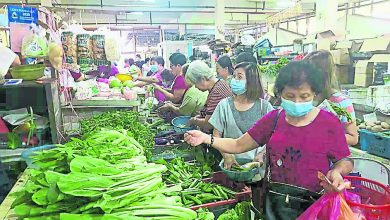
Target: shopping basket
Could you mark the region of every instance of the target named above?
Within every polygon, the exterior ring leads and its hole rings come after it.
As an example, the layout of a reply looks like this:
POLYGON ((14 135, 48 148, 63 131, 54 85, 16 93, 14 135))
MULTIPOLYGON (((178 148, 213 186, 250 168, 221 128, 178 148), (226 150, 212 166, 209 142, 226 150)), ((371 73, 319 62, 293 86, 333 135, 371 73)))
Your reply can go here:
POLYGON ((368 179, 360 177, 354 176, 348 176, 344 178, 351 181, 352 188, 348 191, 360 196, 360 202, 353 201, 349 198, 345 198, 347 202, 351 208, 355 213, 360 213, 368 220, 386 220, 390 219, 390 187, 384 185, 375 181, 368 179))

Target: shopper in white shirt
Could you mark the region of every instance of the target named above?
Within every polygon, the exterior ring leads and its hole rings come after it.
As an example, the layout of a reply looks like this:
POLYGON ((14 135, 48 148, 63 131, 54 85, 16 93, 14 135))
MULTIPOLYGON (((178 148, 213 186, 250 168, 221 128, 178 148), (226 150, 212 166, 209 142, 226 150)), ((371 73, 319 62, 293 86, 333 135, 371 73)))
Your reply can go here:
POLYGON ((21 64, 21 62, 18 55, 11 50, 9 48, 2 45, 0 45, 0 75, 4 77, 7 73, 10 67, 13 66, 17 66, 21 64))

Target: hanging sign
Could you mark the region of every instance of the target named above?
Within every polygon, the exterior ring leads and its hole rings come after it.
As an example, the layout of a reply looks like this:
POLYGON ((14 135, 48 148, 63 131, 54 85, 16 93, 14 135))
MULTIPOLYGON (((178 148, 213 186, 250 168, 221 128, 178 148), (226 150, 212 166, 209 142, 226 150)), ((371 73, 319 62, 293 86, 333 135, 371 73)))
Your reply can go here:
POLYGON ((11 24, 11 22, 28 24, 34 23, 37 24, 38 20, 38 10, 35 8, 23 6, 24 7, 20 6, 10 5, 6 8, 8 8, 8 19, 11 24))

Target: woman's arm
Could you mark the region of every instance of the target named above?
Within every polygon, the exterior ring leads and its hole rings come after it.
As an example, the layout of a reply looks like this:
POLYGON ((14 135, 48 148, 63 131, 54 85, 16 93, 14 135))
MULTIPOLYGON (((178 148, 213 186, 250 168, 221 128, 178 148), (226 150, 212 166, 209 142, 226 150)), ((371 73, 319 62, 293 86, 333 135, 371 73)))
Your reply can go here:
POLYGON ((140 77, 136 78, 136 80, 150 84, 155 83, 159 83, 159 80, 155 77, 140 77))
POLYGON ((349 145, 356 145, 358 143, 359 139, 358 129, 356 125, 356 122, 351 122, 353 123, 349 123, 345 124, 345 134, 348 146, 349 145))
POLYGON ((186 91, 182 89, 176 90, 172 93, 166 90, 160 86, 155 84, 153 84, 155 88, 156 89, 162 93, 163 93, 166 98, 170 101, 177 104, 178 103, 181 101, 183 96, 185 92, 186 91))
MULTIPOLYGON (((258 143, 246 132, 244 135, 237 139, 227 138, 218 138, 214 137, 214 142, 211 147, 213 147, 221 152, 235 154, 241 153, 249 151, 258 147, 258 143)), ((196 130, 192 130, 187 132, 184 137, 185 141, 191 145, 196 146, 202 144, 202 143, 207 144, 211 144, 211 136, 200 131, 196 130)))

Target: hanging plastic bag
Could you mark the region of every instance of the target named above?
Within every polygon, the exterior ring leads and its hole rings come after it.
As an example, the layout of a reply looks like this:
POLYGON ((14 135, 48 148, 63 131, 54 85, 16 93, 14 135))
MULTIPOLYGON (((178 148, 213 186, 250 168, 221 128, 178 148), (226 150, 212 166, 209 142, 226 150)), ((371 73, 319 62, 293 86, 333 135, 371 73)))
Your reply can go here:
POLYGON ((46 33, 46 31, 40 28, 33 24, 29 27, 32 31, 32 33, 23 37, 22 44, 22 48, 21 52, 23 57, 35 58, 36 57, 43 57, 47 55, 48 48, 47 45, 47 41, 45 37, 46 33))
MULTIPOLYGON (((362 216, 354 213, 348 205, 344 199, 343 194, 335 192, 327 193, 324 195, 305 211, 302 215, 297 218, 297 220, 361 220, 366 219, 362 216)), ((348 193, 347 191, 343 193, 348 193)))
POLYGON ((104 51, 105 49, 106 59, 109 61, 118 61, 120 60, 121 52, 120 47, 121 49, 119 38, 112 33, 107 32, 106 37, 105 35, 105 40, 104 51))

